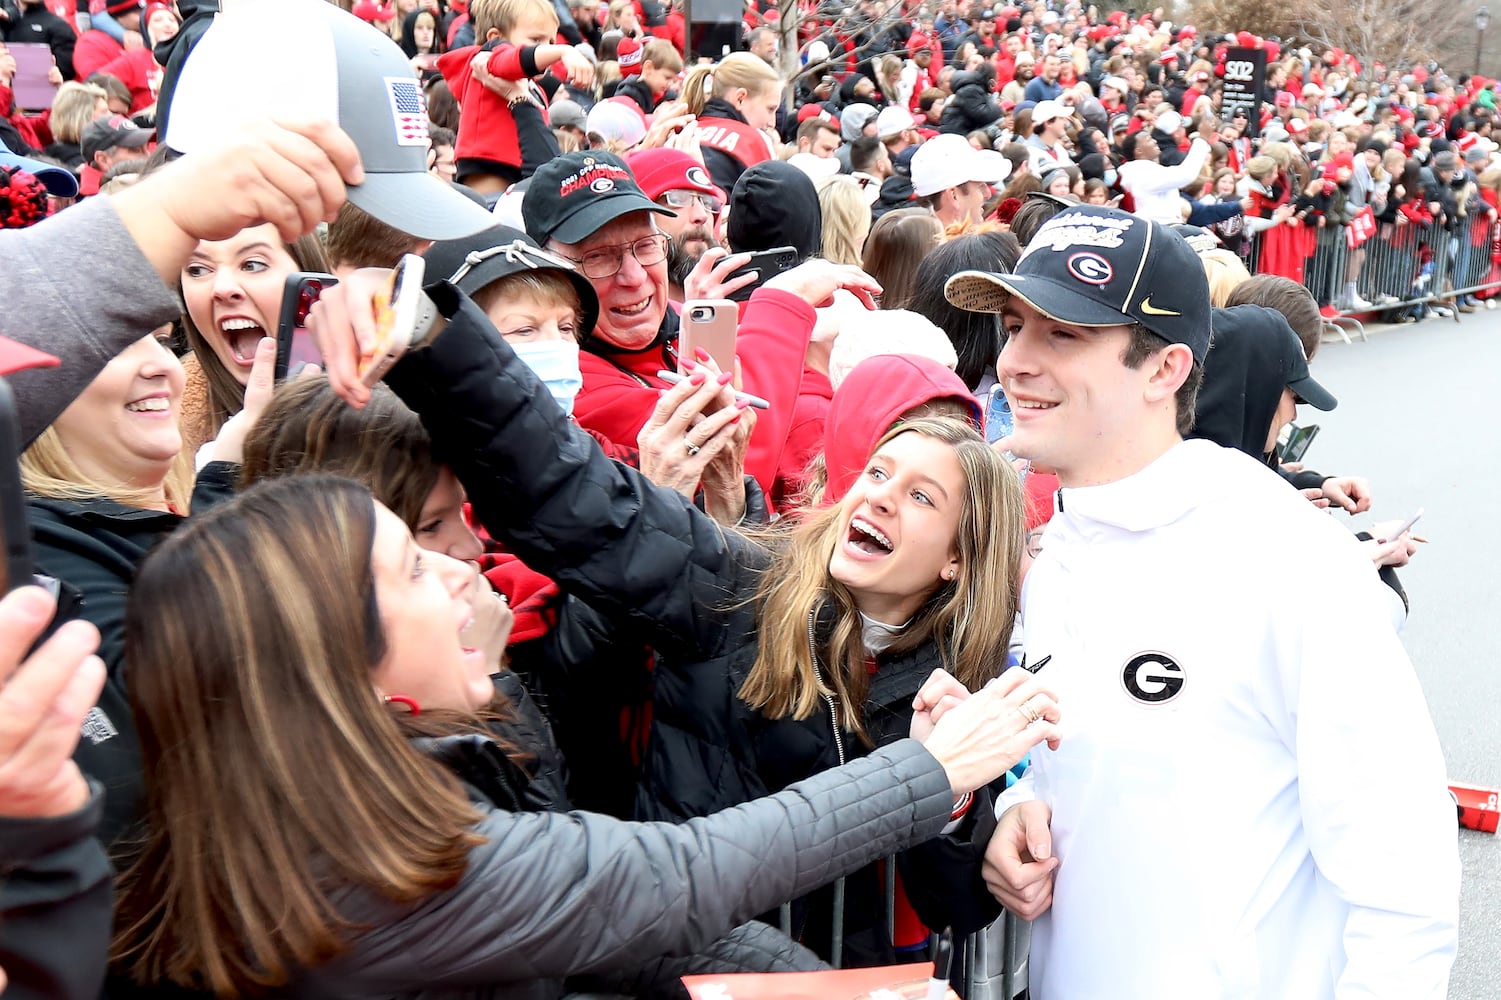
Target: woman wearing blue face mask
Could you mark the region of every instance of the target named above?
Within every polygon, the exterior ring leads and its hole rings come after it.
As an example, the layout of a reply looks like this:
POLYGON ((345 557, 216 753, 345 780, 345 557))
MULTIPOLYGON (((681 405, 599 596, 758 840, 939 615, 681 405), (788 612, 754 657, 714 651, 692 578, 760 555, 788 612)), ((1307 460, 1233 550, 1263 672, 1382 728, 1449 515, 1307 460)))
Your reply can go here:
MULTIPOLYGON (((567 261, 541 249, 524 233, 501 225, 469 237, 436 243, 425 253, 427 280, 446 278, 479 306, 524 363, 543 381, 556 401, 570 415, 582 382, 579 361, 580 335, 595 328, 599 303, 591 282, 567 261)), ((703 412, 703 394, 690 395, 686 391, 675 393, 640 433, 638 449, 629 449, 594 434, 608 456, 638 468, 657 484, 672 487, 692 499, 701 493, 703 508, 714 518, 728 525, 764 523, 766 507, 759 486, 744 477, 745 453, 755 421, 753 413, 731 421, 737 411, 703 412), (681 397, 686 400, 673 411, 665 409, 681 397), (694 441, 696 448, 684 449, 684 440, 694 441)))

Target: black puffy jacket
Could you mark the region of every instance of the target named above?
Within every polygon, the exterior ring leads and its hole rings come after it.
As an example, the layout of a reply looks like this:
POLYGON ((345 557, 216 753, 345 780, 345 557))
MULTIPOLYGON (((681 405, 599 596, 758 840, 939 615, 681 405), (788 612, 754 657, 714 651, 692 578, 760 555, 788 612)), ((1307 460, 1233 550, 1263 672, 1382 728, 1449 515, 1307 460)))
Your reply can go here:
MULTIPOLYGON (((60 499, 29 495, 27 512, 37 573, 57 580, 61 587, 59 620, 78 617, 98 627, 101 637, 99 652, 109 676, 95 709, 88 715, 74 756, 81 770, 104 788, 104 813, 98 837, 108 846, 118 839, 138 816, 143 793, 140 752, 128 698, 124 657, 124 628, 127 594, 137 568, 148 552, 185 519, 174 513, 126 506, 103 497, 84 500, 60 499)), ((214 461, 200 471, 193 498, 194 509, 204 510, 233 493, 238 466, 214 461)))
MULTIPOLYGON (((675 492, 654 486, 636 471, 608 460, 588 435, 576 429, 474 305, 444 282, 428 289, 450 324, 432 346, 404 357, 386 381, 420 417, 434 442, 435 455, 458 475, 482 524, 525 562, 657 650, 651 742, 638 804, 639 818, 685 820, 761 797, 868 751, 854 736, 836 728, 827 710, 805 720, 769 719, 735 696, 757 655, 757 612, 750 600, 771 558, 765 549, 719 526, 675 492)), ((952 926, 964 934, 993 920, 1000 909, 982 885, 978 870, 995 821, 989 792, 983 792, 956 833, 927 842, 903 856, 904 885, 917 912, 930 927, 952 926)), ((914 693, 941 660, 935 644, 928 643, 909 653, 880 659, 862 713, 872 740, 882 746, 907 736, 914 693)), ((849 883, 845 928, 846 954, 852 962, 890 960, 880 887, 873 866, 849 883)), ((820 648, 830 622, 810 607, 810 641, 820 648)), ((812 918, 807 939, 816 947, 826 922, 812 918)))
POLYGON ((951 79, 952 97, 944 108, 940 122, 940 132, 947 134, 966 135, 970 132, 983 129, 1003 118, 1003 111, 994 99, 989 89, 990 79, 987 74, 977 71, 955 73, 951 79))

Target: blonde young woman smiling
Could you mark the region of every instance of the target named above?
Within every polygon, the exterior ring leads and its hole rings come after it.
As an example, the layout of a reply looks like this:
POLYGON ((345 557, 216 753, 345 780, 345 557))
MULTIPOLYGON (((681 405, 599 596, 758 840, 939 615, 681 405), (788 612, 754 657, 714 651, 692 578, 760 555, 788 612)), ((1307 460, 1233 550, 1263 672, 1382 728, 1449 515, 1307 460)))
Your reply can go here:
MULTIPOLYGON (((163 342, 170 328, 163 328, 118 354, 20 457, 37 572, 60 581, 66 605, 101 631, 99 652, 111 676, 76 756, 83 770, 104 785, 107 793, 101 837, 107 844, 122 832, 135 814, 140 792, 140 774, 122 675, 125 597, 139 562, 154 545, 178 527, 186 514, 193 484, 178 425, 185 380, 182 366, 163 342)), ((215 478, 225 468, 219 465, 205 472, 204 487, 230 491, 229 481, 215 478)))

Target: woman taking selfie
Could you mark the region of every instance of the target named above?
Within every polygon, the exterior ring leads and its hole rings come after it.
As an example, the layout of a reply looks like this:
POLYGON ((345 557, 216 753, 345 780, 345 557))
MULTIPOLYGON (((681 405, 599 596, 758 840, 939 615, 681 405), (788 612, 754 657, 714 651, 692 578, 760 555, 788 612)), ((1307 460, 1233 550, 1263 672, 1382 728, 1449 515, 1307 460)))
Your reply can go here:
MULTIPOLYGON (((439 456, 456 471, 482 524, 521 558, 616 623, 626 623, 658 652, 650 756, 638 799, 638 818, 685 820, 760 797, 907 735, 918 688, 940 667, 957 677, 956 689, 976 690, 1002 670, 1015 608, 1024 516, 1016 474, 973 429, 953 420, 919 420, 885 434, 869 464, 840 503, 803 519, 795 530, 765 545, 723 530, 679 498, 608 460, 566 418, 472 303, 441 283, 428 288, 448 325, 430 347, 408 354, 386 381, 424 421, 439 456)), ((954 830, 904 857, 906 894, 928 926, 975 930, 999 913, 977 875, 993 822, 988 790, 956 808, 954 830)), ((892 889, 870 869, 850 883, 843 931, 832 935, 834 915, 809 916, 804 941, 827 956, 868 964, 890 959, 893 945, 880 898, 892 889)), ((344 301, 360 301, 348 290, 319 308, 325 359, 354 349, 331 338, 344 301)), ((698 385, 686 381, 663 394, 662 406, 720 389, 707 362, 698 385)), ((348 387, 336 361, 334 384, 348 387)))
POLYGON ((148 838, 122 878, 116 903, 116 973, 147 990, 170 984, 225 994, 559 996, 565 976, 634 977, 662 955, 699 952, 738 923, 826 879, 938 832, 948 820, 954 797, 991 781, 1039 740, 1055 740, 1056 708, 1032 677, 1008 679, 958 705, 917 713, 912 730, 926 741, 903 740, 771 798, 684 825, 627 823, 595 815, 516 811, 528 778, 524 754, 489 741, 485 719, 509 711, 495 696, 481 658, 460 639, 470 611, 460 592, 468 567, 418 548, 402 522, 351 481, 321 477, 294 477, 260 484, 176 532, 141 567, 127 621, 135 706, 148 779, 148 838))
POLYGON ((227 240, 201 241, 181 273, 180 290, 186 309, 182 324, 192 355, 183 362, 188 380, 183 409, 182 428, 185 448, 191 457, 204 442, 215 438, 223 425, 243 408, 245 391, 258 342, 263 337, 275 338, 286 279, 296 271, 327 272, 329 268, 317 237, 309 234, 288 245, 281 240, 274 225, 249 227, 227 240))

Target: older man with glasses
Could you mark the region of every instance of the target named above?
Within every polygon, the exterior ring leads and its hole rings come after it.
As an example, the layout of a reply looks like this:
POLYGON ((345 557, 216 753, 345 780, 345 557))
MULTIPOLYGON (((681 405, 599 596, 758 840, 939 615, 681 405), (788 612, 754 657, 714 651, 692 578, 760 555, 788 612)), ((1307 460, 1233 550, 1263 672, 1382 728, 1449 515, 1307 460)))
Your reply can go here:
MULTIPOLYGON (((683 227, 704 206, 695 187, 663 187, 661 203, 648 198, 625 162, 606 151, 580 151, 555 158, 535 172, 522 205, 527 233, 543 246, 575 264, 591 282, 599 298, 599 318, 593 331, 583 338, 580 365, 584 383, 573 412, 581 425, 614 442, 632 444, 670 385, 656 373, 682 371, 692 379, 724 378, 703 365, 708 355, 678 359, 678 316, 669 303, 669 235, 661 226, 683 227)), ((745 461, 745 470, 769 492, 789 429, 817 304, 822 306, 840 287, 865 295, 880 289, 860 270, 816 260, 767 280, 741 309, 737 337, 742 389, 770 401, 771 409, 759 413, 745 461)), ((682 282, 687 298, 718 299, 756 280, 753 275, 726 280, 748 257, 729 257, 717 247, 704 253, 682 282)))

